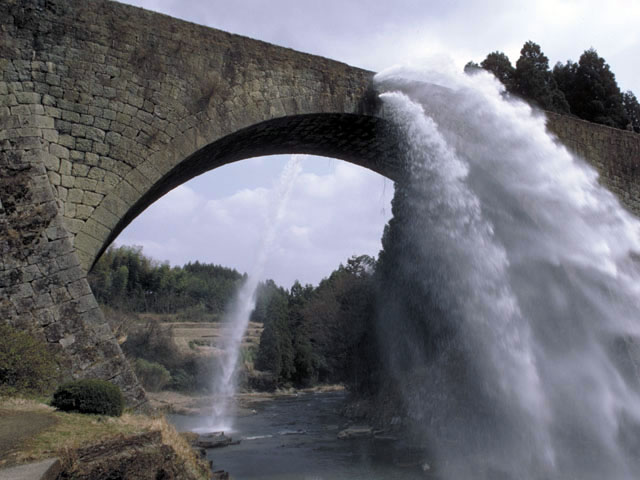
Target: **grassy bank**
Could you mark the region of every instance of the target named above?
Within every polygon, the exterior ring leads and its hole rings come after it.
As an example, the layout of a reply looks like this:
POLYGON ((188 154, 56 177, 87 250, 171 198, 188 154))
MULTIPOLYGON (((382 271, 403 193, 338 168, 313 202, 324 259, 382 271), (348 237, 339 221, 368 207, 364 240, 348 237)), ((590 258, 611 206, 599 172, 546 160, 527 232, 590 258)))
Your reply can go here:
MULTIPOLYGON (((60 412, 42 402, 20 398, 0 398, 0 429, 11 420, 11 429, 20 429, 20 421, 27 425, 35 418, 46 419, 41 430, 18 440, 0 462, 0 466, 20 464, 47 458, 60 457, 67 468, 73 468, 76 461, 78 450, 145 433, 159 432, 162 446, 171 448, 186 470, 190 473, 192 478, 204 479, 208 478, 208 465, 198 457, 184 438, 161 416, 152 417, 144 415, 126 413, 119 417, 60 412)), ((12 432, 0 432, 6 434, 12 432)))

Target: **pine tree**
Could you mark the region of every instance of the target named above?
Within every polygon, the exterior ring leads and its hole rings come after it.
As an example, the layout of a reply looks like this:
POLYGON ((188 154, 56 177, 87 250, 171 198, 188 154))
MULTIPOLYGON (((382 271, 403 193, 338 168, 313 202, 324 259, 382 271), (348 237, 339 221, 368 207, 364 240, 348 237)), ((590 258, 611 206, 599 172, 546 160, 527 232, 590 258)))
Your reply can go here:
POLYGON ((481 71, 483 69, 480 65, 473 61, 469 61, 464 67, 464 73, 469 74, 467 75, 472 75, 481 71))
POLYGON ((514 91, 526 99, 543 109, 563 113, 569 113, 569 105, 566 100, 563 93, 559 89, 553 76, 549 68, 549 63, 548 59, 541 50, 540 46, 531 41, 526 42, 521 50, 521 55, 516 63, 514 91))
POLYGON ((512 65, 507 55, 501 52, 496 51, 487 55, 487 57, 480 64, 482 68, 493 73, 496 78, 505 86, 508 91, 512 91, 514 86, 515 69, 512 65))
POLYGON ((628 120, 623 103, 623 97, 618 86, 614 75, 610 70, 609 66, 601 56, 593 48, 583 52, 577 65, 567 62, 566 66, 559 68, 556 76, 560 78, 570 106, 571 112, 580 118, 593 122, 619 128, 626 128, 628 120))

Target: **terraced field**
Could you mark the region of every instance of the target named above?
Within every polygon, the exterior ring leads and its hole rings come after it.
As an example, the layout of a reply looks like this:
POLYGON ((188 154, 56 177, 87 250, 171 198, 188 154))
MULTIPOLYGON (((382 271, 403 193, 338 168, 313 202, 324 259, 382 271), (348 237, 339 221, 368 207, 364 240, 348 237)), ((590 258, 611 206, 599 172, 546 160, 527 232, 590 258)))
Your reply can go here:
MULTIPOLYGON (((162 325, 170 329, 174 341, 181 353, 191 353, 195 352, 204 355, 217 355, 223 351, 225 342, 224 341, 230 334, 230 327, 226 323, 220 322, 167 322, 162 325)), ((249 350, 258 348, 261 334, 263 329, 263 324, 254 322, 250 322, 242 342, 242 348, 249 350)))

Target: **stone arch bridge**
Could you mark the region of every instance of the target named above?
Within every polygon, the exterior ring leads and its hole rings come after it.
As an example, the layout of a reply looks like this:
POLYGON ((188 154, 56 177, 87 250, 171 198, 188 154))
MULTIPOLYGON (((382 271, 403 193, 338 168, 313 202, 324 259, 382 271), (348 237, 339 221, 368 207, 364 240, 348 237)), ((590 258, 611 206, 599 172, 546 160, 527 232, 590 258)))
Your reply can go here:
MULTIPOLYGON (((403 170, 391 160, 398 143, 392 127, 376 116, 376 97, 370 85, 373 73, 326 59, 190 23, 107 0, 3 0, 0 11, 0 320, 31 331, 60 352, 67 372, 76 377, 94 376, 109 379, 122 386, 131 405, 144 403, 144 393, 125 360, 88 286, 85 275, 105 248, 134 217, 170 189, 207 170, 248 157, 278 153, 309 153, 334 157, 361 165, 396 180, 403 170)), ((640 213, 639 178, 640 136, 565 117, 550 116, 548 126, 566 145, 582 154, 598 168, 604 181, 634 213, 640 213)))

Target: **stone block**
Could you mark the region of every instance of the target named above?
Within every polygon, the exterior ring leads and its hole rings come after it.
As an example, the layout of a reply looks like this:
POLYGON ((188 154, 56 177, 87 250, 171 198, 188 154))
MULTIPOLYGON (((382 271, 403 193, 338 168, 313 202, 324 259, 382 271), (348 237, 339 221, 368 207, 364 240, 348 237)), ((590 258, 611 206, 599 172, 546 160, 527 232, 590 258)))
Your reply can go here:
POLYGON ((39 128, 29 127, 23 127, 14 130, 14 135, 18 137, 41 137, 41 131, 39 128))
POLYGON ((86 138, 95 141, 102 142, 105 140, 105 136, 106 136, 104 131, 98 128, 92 127, 87 127, 86 134, 86 138))
POLYGON ((88 219, 91 215, 94 209, 94 207, 88 206, 83 204, 79 204, 77 205, 76 206, 76 213, 75 218, 84 220, 88 219))
POLYGON ((43 139, 49 142, 56 143, 59 141, 59 135, 57 130, 51 129, 43 129, 42 132, 43 139))
POLYGON ((94 207, 98 205, 101 201, 103 197, 103 195, 96 193, 91 192, 87 190, 84 194, 83 200, 83 204, 94 207))
POLYGON ((41 94, 33 92, 28 92, 22 91, 15 93, 15 97, 18 103, 23 104, 30 104, 41 103, 41 98, 42 98, 41 94))
POLYGON ((44 162, 44 165, 47 170, 52 170, 56 172, 61 169, 60 168, 60 160, 57 156, 49 154, 44 154, 43 153, 42 158, 44 162))
POLYGON ((29 111, 30 109, 31 114, 38 115, 45 115, 45 113, 44 106, 40 104, 30 104, 32 105, 28 105, 29 111))
POLYGON ((79 137, 85 137, 87 129, 86 125, 79 124, 75 123, 77 124, 72 124, 71 133, 72 136, 76 137, 76 139, 79 137))
POLYGON ((31 111, 29 107, 29 105, 18 105, 10 108, 11 115, 16 116, 27 116, 31 115, 31 111))
POLYGON ((80 114, 76 112, 68 110, 61 110, 61 116, 62 120, 73 123, 78 123, 80 120, 80 114))
POLYGON ((0 95, 0 106, 7 106, 11 107, 17 105, 18 103, 15 94, 10 94, 6 95, 0 95))
POLYGON ((64 217, 64 223, 65 227, 69 232, 74 233, 74 234, 79 232, 82 228, 84 224, 84 221, 73 218, 64 217))
POLYGON ((61 183, 61 179, 60 175, 56 172, 51 170, 48 174, 49 180, 53 186, 59 186, 61 183))
POLYGON ((105 143, 109 144, 110 145, 119 145, 121 140, 121 136, 119 133, 113 132, 107 132, 105 138, 105 143))
POLYGON ((69 201, 67 201, 64 206, 64 216, 67 217, 71 218, 75 218, 76 214, 76 203, 73 203, 69 201))
POLYGON ((82 231, 86 233, 90 236, 97 240, 106 239, 109 235, 110 231, 103 225, 97 222, 96 219, 91 218, 86 221, 82 231))
POLYGON ((74 177, 70 175, 62 175, 61 178, 61 185, 66 188, 72 188, 74 185, 75 181, 75 177, 74 177))
POLYGON ((69 149, 74 149, 75 147, 75 139, 73 136, 69 135, 60 135, 59 138, 58 142, 60 145, 65 147, 69 149))
MULTIPOLYGON (((54 156, 60 159, 68 159, 69 157, 69 150, 65 147, 58 144, 52 143, 49 147, 49 153, 54 156)), ((59 140, 62 138, 61 136, 59 140)), ((60 173, 64 173, 66 172, 62 172, 60 173)))
POLYGON ((94 191, 95 188, 97 184, 97 181, 92 179, 81 177, 77 177, 74 183, 75 187, 87 191, 94 191))
POLYGON ((120 218, 112 213, 102 204, 100 204, 93 213, 93 218, 95 218, 97 222, 111 229, 115 228, 120 219, 120 218))
POLYGON ((104 131, 109 130, 111 122, 111 121, 105 118, 96 117, 93 125, 97 128, 104 131))
POLYGON ((57 186, 57 195, 58 199, 64 202, 67 198, 68 190, 66 187, 59 186, 58 188, 57 186))
MULTIPOLYGON (((98 164, 99 166, 99 155, 92 152, 85 152, 85 160, 86 164, 92 167, 97 167, 98 164)), ((91 177, 89 178, 95 178, 93 177, 89 176, 91 177)))
POLYGON ((67 285, 67 289, 69 293, 72 298, 77 298, 91 294, 91 290, 88 283, 85 279, 81 279, 71 283, 67 285))
MULTIPOLYGON (((81 152, 85 153, 87 152, 91 152, 93 148, 93 141, 87 138, 77 138, 76 141, 75 150, 81 152)), ((84 158, 84 154, 82 157, 84 158)))
POLYGON ((81 116, 80 123, 89 126, 93 125, 94 121, 94 117, 92 115, 86 114, 82 114, 81 116))
POLYGON ((32 287, 30 283, 22 283, 24 284, 19 284, 12 287, 8 290, 8 292, 12 299, 21 299, 34 296, 34 292, 32 287))
POLYGON ((22 126, 27 127, 33 127, 41 129, 55 129, 55 122, 53 118, 47 116, 39 115, 29 115, 27 116, 21 116, 21 120, 22 126))
MULTIPOLYGON (((85 156, 85 152, 84 151, 76 150, 71 150, 70 153, 70 160, 73 162, 79 162, 83 161, 85 156)), ((77 141, 76 144, 78 143, 77 141)))

